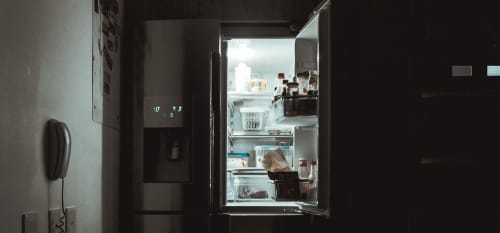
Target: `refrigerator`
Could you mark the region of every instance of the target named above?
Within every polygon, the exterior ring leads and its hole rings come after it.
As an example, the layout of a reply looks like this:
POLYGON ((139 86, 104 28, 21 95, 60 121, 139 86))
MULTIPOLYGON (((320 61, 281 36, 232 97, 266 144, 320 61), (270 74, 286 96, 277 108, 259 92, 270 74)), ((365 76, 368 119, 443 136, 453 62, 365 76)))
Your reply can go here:
MULTIPOLYGON (((314 110, 288 112, 298 106, 299 98, 290 98, 287 105, 286 97, 276 102, 270 82, 266 90, 242 89, 235 91, 228 90, 230 78, 228 54, 230 39, 221 34, 221 22, 215 19, 177 20, 151 20, 142 22, 136 29, 134 41, 133 120, 133 180, 134 232, 244 232, 255 227, 251 218, 260 220, 261 232, 274 232, 276 222, 272 218, 290 219, 312 215, 328 219, 332 213, 330 200, 331 188, 332 115, 331 111, 330 2, 326 1, 315 9, 310 18, 296 38, 287 38, 293 41, 290 76, 294 76, 298 73, 314 74, 317 79, 317 90, 309 96, 302 96, 314 110), (314 195, 283 200, 277 196, 267 172, 256 158, 256 150, 261 158, 271 145, 286 150, 290 170, 296 171, 298 157, 317 161, 317 188, 314 195), (229 193, 241 182, 255 182, 257 176, 258 185, 264 185, 260 198, 248 198, 229 193), (237 158, 245 153, 250 154, 240 169, 232 165, 231 155, 237 158), (249 101, 266 110, 258 116, 252 113, 253 108, 241 107, 249 101), (257 127, 258 122, 249 120, 249 116, 258 117, 261 125, 257 127), (276 133, 276 126, 282 131, 276 133)), ((262 76, 251 77, 253 85, 262 76)))

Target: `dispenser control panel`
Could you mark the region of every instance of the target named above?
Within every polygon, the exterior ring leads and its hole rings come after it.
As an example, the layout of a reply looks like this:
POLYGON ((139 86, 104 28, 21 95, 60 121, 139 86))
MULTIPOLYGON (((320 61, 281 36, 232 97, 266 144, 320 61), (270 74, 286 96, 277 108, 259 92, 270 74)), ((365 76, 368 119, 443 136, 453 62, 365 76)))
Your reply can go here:
POLYGON ((154 128, 183 127, 183 114, 185 110, 182 99, 182 96, 144 96, 143 104, 144 124, 144 128, 154 128))

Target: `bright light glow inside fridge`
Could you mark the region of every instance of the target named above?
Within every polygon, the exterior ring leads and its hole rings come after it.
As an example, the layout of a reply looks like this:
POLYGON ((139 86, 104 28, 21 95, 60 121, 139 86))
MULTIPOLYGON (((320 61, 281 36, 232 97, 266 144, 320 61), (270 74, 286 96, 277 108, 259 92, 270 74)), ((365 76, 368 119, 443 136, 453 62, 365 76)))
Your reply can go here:
MULTIPOLYGON (((296 207, 298 202, 312 202, 317 200, 312 186, 317 185, 317 180, 312 181, 308 179, 311 172, 311 161, 317 161, 318 120, 316 112, 294 112, 294 117, 285 117, 285 98, 277 100, 282 97, 283 80, 277 77, 281 77, 292 83, 298 71, 304 74, 305 70, 296 71, 296 45, 295 38, 281 38, 279 39, 233 39, 228 41, 227 80, 226 137, 226 169, 225 174, 226 206, 270 206, 278 207, 289 206, 296 207), (299 177, 299 160, 306 164, 302 180, 294 179, 275 181, 268 174, 268 170, 288 172, 299 177)), ((317 99, 307 96, 300 96, 301 99, 294 99, 289 102, 290 106, 302 109, 308 106, 315 106, 317 99), (298 106, 292 106, 296 101, 298 106)))
POLYGON ((254 58, 255 54, 255 50, 248 47, 249 46, 249 42, 245 41, 243 41, 237 46, 239 47, 234 47, 228 48, 228 55, 229 59, 235 59, 241 61, 246 61, 252 58, 254 58))

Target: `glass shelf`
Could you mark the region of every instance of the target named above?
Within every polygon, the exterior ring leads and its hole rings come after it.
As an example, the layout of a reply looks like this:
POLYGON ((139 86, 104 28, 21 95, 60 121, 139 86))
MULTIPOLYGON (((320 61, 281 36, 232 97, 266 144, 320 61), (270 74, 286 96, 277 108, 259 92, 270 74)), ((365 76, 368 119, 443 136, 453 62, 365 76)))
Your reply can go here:
POLYGON ((235 100, 243 99, 247 99, 272 100, 274 96, 274 94, 272 93, 261 93, 243 92, 228 92, 228 99, 235 100))
POLYGON ((270 134, 266 132, 262 131, 236 131, 228 135, 231 139, 260 139, 264 138, 271 139, 275 138, 277 139, 281 138, 288 139, 293 138, 293 134, 290 132, 278 134, 270 134))

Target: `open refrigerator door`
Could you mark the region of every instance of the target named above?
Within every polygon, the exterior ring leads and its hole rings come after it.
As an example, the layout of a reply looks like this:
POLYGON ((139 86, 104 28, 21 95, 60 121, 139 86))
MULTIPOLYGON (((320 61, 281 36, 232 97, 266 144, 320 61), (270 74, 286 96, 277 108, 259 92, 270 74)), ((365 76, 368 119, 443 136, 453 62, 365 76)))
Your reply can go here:
POLYGON ((226 143, 224 147, 221 177, 224 181, 222 208, 225 212, 300 214, 311 214, 329 217, 330 179, 331 128, 330 73, 330 23, 330 4, 327 0, 315 13, 296 38, 248 39, 227 39, 227 65, 226 82, 226 114, 224 139, 226 143))

